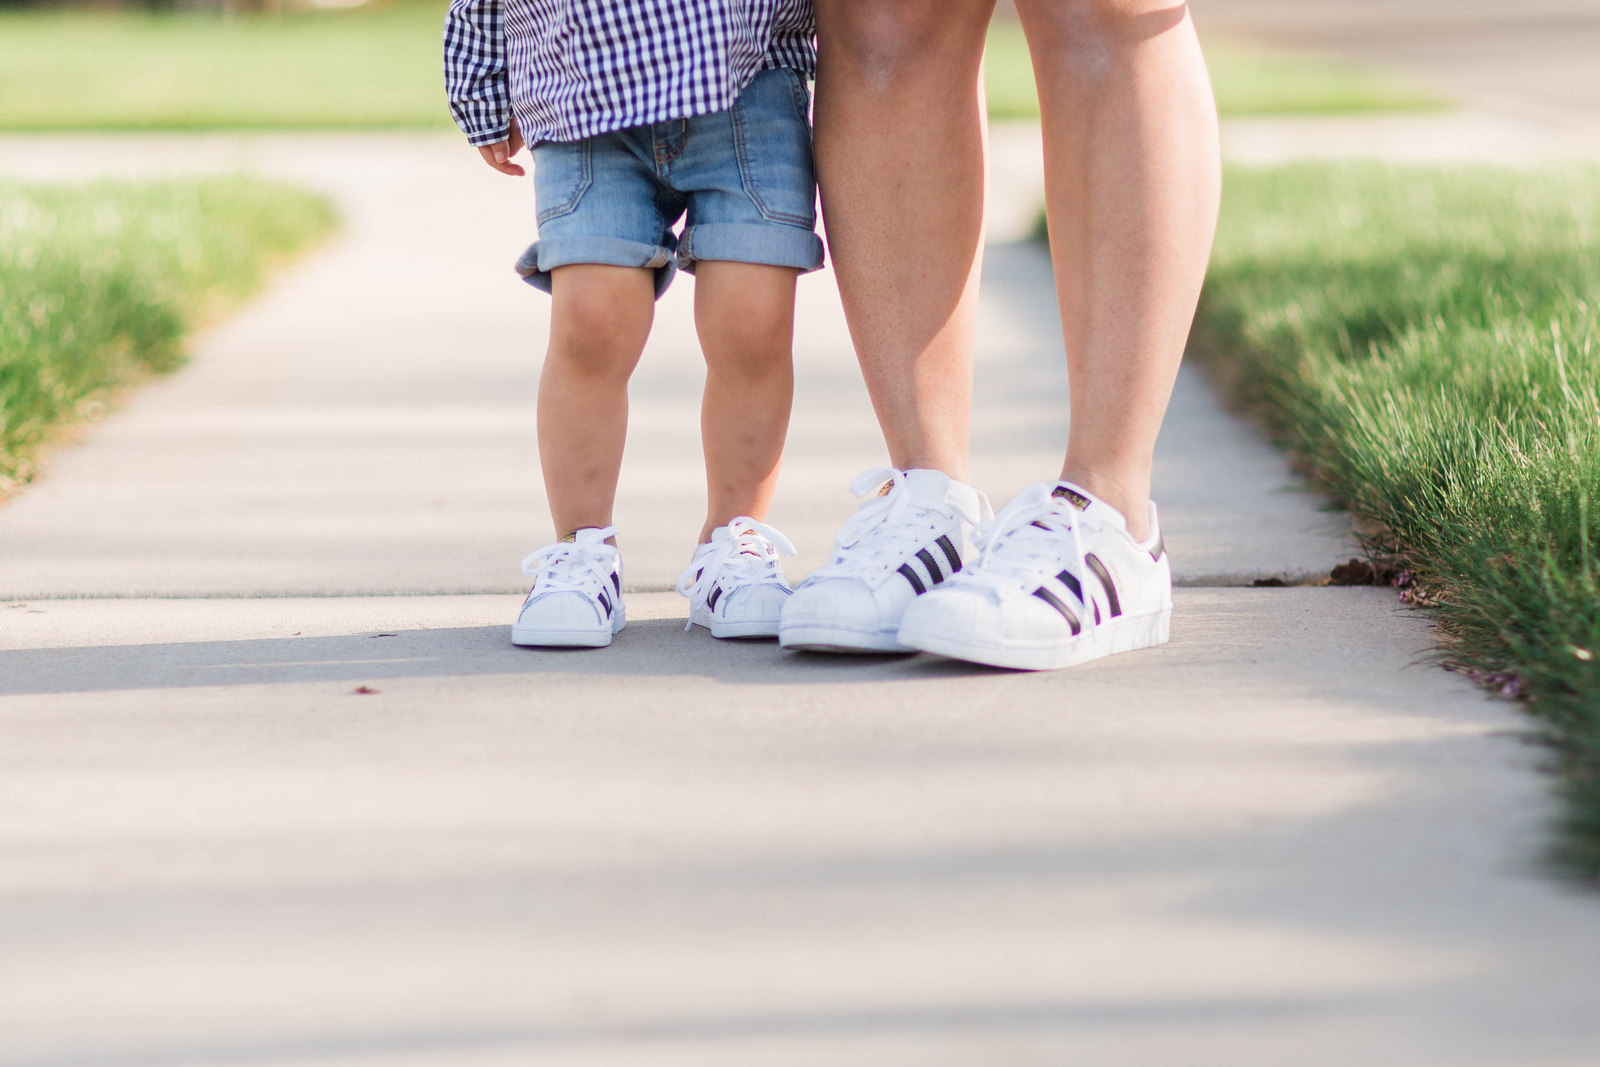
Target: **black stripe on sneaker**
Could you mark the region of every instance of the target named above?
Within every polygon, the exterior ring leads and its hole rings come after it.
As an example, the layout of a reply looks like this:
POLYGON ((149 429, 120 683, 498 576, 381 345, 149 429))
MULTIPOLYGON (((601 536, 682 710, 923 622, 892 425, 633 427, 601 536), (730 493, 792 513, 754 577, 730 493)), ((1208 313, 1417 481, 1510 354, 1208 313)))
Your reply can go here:
POLYGON ((1075 576, 1068 571, 1064 570, 1056 576, 1056 580, 1063 584, 1081 603, 1085 602, 1080 582, 1075 576))
POLYGON ((1062 600, 1047 588, 1041 587, 1034 591, 1033 595, 1047 603, 1063 616, 1068 623, 1075 637, 1081 632, 1081 624, 1078 618, 1062 600))
POLYGON ((962 561, 953 544, 947 535, 941 535, 936 542, 943 552, 950 564, 950 570, 952 574, 962 569, 962 561))
POLYGON ((598 593, 598 598, 604 609, 608 618, 612 615, 612 603, 603 590, 598 593))
POLYGON ((944 581, 944 575, 938 568, 932 555, 925 549, 917 551, 916 558, 923 563, 931 580, 932 584, 936 585, 944 581))
POLYGON ((898 573, 910 583, 917 595, 922 595, 927 591, 925 586, 920 578, 913 569, 907 564, 898 568, 898 573))
POLYGON ((707 608, 714 609, 723 591, 723 587, 717 584, 707 599, 707 608))
POLYGON ((620 573, 616 571, 613 571, 610 576, 612 584, 616 593, 620 595, 620 573))
POLYGON ((1091 571, 1099 580, 1106 591, 1110 613, 1114 617, 1120 615, 1121 611, 1118 594, 1109 572, 1101 560, 1093 554, 1087 554, 1084 561, 1091 571))

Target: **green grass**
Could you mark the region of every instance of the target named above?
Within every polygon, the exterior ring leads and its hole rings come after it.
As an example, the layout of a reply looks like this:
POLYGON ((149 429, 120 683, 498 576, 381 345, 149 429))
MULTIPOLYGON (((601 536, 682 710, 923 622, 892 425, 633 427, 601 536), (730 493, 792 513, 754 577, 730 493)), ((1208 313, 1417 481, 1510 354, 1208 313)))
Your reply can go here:
MULTIPOLYGON (((224 19, 209 16, 44 10, 0 11, 0 130, 114 130, 306 128, 450 128, 441 75, 441 35, 446 0, 398 0, 380 8, 224 19)), ((1209 42, 1208 55, 1223 115, 1337 113, 1438 108, 1442 98, 1399 79, 1334 61, 1288 55, 1229 42, 1209 42)), ((1001 20, 991 31, 987 72, 990 113, 996 117, 1036 117, 1038 106, 1024 40, 1017 24, 1001 20)))
POLYGON ((14 130, 256 128, 449 128, 450 122, 443 87, 441 44, 445 0, 413 0, 374 11, 311 11, 276 17, 252 16, 224 20, 213 16, 39 11, 0 13, 0 128, 14 130))
POLYGON ((1600 876, 1600 171, 1513 172, 1484 169, 1400 170, 1369 164, 1230 171, 1224 213, 1196 332, 1196 349, 1358 519, 1376 555, 1412 579, 1411 597, 1433 605, 1446 640, 1443 654, 1498 690, 1523 698, 1558 752, 1569 811, 1557 851, 1566 865, 1590 879, 1600 876))
MULTIPOLYGON (((1394 75, 1337 60, 1286 53, 1237 41, 1209 39, 1205 42, 1207 59, 1216 94, 1219 112, 1225 117, 1350 114, 1382 112, 1439 110, 1451 106, 1446 97, 1394 75)), ((1037 118, 1038 100, 1025 40, 1018 24, 997 19, 991 28, 986 63, 986 85, 989 113, 996 118, 1037 118)))
POLYGON ((180 363, 183 335, 196 323, 252 292, 272 265, 332 230, 333 209, 320 197, 274 183, 244 177, 141 183, 102 183, 70 187, 39 187, 0 181, 0 495, 30 477, 38 450, 65 424, 94 412, 112 391, 180 363))

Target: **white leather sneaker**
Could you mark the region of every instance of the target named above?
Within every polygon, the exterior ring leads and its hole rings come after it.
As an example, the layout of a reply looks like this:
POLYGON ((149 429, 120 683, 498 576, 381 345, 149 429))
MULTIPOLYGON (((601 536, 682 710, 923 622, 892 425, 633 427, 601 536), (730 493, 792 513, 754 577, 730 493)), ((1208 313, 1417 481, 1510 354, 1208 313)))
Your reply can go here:
POLYGON ((834 553, 829 562, 806 579, 784 605, 779 630, 779 645, 788 649, 847 652, 909 652, 897 638, 902 615, 912 601, 949 580, 959 570, 970 553, 971 528, 991 512, 986 498, 978 491, 935 470, 871 469, 856 479, 851 488, 857 496, 868 498, 836 535, 834 553))
POLYGON ((1111 654, 1157 645, 1169 640, 1172 578, 1153 503, 1150 507, 1150 538, 1142 544, 1131 537, 1122 514, 1074 484, 1039 483, 1026 489, 994 519, 977 529, 978 555, 953 581, 913 604, 905 613, 897 639, 908 647, 974 663, 1028 670, 1061 668, 1111 654))
POLYGON ((620 562, 617 549, 605 541, 616 534, 615 527, 579 529, 572 541, 557 542, 530 555, 522 562, 523 573, 535 579, 510 632, 515 645, 541 647, 602 647, 610 644, 614 635, 625 627, 625 608, 621 597, 620 562))
POLYGON ((690 615, 684 630, 696 625, 706 626, 716 638, 774 637, 778 634, 780 611, 792 592, 782 569, 781 556, 796 553, 793 544, 777 529, 748 517, 740 517, 713 531, 710 541, 697 547, 689 567, 678 580, 677 591, 691 600, 690 615))

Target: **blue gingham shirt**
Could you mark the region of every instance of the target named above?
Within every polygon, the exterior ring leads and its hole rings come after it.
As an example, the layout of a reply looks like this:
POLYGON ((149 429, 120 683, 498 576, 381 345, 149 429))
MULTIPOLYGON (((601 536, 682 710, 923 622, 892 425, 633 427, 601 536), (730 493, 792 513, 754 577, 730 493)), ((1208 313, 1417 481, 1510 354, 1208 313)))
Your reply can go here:
POLYGON ((815 69, 814 17, 810 0, 452 0, 446 19, 444 42, 445 81, 453 117, 475 146, 506 140, 513 117, 526 142, 579 140, 623 128, 726 110, 760 70, 777 67, 811 75, 815 69))

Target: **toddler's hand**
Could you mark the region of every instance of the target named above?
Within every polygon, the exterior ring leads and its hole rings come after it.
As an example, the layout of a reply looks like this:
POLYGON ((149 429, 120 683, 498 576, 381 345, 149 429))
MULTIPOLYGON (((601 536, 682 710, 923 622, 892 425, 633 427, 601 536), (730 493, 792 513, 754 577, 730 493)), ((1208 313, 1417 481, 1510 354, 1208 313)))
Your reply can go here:
POLYGON ((514 123, 513 123, 507 140, 489 145, 479 146, 478 151, 487 164, 501 173, 513 176, 524 176, 527 171, 520 165, 510 161, 524 146, 524 142, 514 123))

